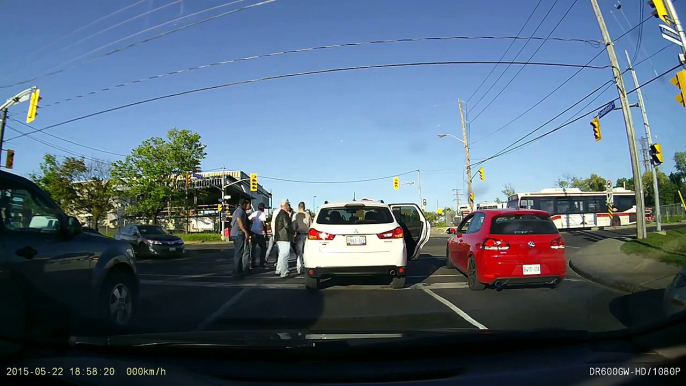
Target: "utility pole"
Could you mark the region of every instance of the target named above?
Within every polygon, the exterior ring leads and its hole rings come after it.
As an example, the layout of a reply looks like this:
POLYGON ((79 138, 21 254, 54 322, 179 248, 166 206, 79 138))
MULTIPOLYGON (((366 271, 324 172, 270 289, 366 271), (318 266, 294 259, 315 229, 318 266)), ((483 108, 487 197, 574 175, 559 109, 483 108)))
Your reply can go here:
POLYGON ((459 212, 459 207, 460 203, 459 194, 460 189, 453 189, 454 192, 455 190, 456 196, 456 212, 459 212))
POLYGON ((599 25, 608 54, 622 107, 622 111, 625 122, 635 188, 637 232, 637 239, 644 239, 646 235, 645 212, 643 198, 643 188, 640 164, 638 156, 636 140, 631 114, 625 87, 619 65, 609 33, 598 5, 597 0, 590 0, 599 25))
POLYGON ((474 211, 474 204, 471 198, 473 196, 473 192, 471 174, 471 169, 469 153, 468 137, 467 136, 466 125, 464 117, 464 113, 462 107, 462 102, 458 98, 458 102, 460 113, 461 123, 463 135, 463 141, 465 153, 466 171, 467 175, 468 191, 468 200, 470 211, 474 211))
MULTIPOLYGON (((648 119, 640 86, 634 69, 631 62, 628 52, 625 50, 629 68, 632 74, 637 94, 639 106, 641 110, 645 131, 648 149, 653 144, 648 119)), ((660 205, 658 180, 657 176, 658 172, 658 165, 652 163, 648 157, 648 164, 652 165, 652 174, 654 197, 654 215, 656 223, 656 229, 659 233, 662 229, 661 224, 660 205)), ((646 171, 649 169, 646 166, 646 171)))

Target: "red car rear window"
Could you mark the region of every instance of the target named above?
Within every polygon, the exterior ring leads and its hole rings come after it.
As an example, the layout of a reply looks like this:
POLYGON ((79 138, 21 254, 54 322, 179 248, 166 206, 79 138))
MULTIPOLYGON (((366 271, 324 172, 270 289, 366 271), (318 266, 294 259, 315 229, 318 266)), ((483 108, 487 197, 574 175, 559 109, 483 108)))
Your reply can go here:
POLYGON ((490 234, 505 235, 530 234, 558 234, 559 232, 556 226, 548 216, 544 215, 522 214, 507 214, 495 217, 491 223, 490 234))

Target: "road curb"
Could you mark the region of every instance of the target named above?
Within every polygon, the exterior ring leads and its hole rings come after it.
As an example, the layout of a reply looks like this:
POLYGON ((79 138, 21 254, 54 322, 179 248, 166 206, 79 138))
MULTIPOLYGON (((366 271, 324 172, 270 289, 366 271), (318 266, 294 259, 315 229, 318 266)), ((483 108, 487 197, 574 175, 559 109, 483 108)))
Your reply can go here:
POLYGON ((622 292, 631 293, 649 290, 652 288, 645 287, 641 285, 633 285, 607 280, 601 277, 596 276, 583 269, 580 268, 574 264, 571 258, 569 262, 569 267, 576 273, 580 276, 585 279, 612 289, 617 290, 622 292))

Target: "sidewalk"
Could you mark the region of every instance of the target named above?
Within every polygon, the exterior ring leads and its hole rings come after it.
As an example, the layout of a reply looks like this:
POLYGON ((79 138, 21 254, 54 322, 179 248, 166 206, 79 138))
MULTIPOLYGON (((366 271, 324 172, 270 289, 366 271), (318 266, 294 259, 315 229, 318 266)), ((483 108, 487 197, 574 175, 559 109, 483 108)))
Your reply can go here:
POLYGON ((620 249, 623 241, 616 239, 604 239, 579 251, 570 258, 569 264, 572 269, 581 276, 587 279, 612 288, 630 293, 644 291, 652 289, 663 289, 671 283, 675 276, 682 268, 635 255, 626 255, 620 249))

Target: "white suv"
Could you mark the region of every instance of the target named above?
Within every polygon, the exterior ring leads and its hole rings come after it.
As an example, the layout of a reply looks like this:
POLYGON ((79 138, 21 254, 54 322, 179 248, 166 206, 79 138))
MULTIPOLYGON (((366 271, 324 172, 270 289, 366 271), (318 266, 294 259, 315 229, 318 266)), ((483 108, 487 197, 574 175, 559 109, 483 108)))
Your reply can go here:
POLYGON ((417 259, 423 246, 429 241, 430 225, 419 206, 415 204, 384 204, 383 201, 362 200, 337 203, 325 203, 319 210, 309 231, 304 250, 304 263, 306 274, 306 288, 311 289, 319 289, 321 279, 337 276, 361 276, 382 275, 392 278, 392 288, 404 288, 407 261, 417 259))

